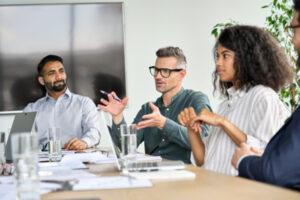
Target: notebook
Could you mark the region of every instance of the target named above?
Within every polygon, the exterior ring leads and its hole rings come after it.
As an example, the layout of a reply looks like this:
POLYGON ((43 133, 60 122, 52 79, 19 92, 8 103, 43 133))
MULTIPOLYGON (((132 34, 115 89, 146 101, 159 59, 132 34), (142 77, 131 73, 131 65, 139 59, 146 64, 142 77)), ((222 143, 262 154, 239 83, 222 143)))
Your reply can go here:
MULTIPOLYGON (((168 170, 173 170, 182 169, 186 168, 184 162, 180 161, 169 161, 159 162, 155 161, 157 162, 133 162, 128 164, 127 170, 130 172, 145 172, 149 171, 168 170)), ((100 111, 100 132, 104 135, 109 136, 108 140, 110 144, 112 151, 113 156, 116 158, 119 171, 122 171, 123 165, 120 158, 120 153, 119 149, 114 143, 107 126, 105 122, 104 113, 103 111, 100 111)))
POLYGON ((23 132, 32 132, 34 129, 34 123, 36 115, 36 112, 24 112, 20 113, 16 113, 8 137, 5 147, 5 152, 6 162, 11 164, 12 160, 11 141, 11 137, 14 133, 15 134, 23 132))

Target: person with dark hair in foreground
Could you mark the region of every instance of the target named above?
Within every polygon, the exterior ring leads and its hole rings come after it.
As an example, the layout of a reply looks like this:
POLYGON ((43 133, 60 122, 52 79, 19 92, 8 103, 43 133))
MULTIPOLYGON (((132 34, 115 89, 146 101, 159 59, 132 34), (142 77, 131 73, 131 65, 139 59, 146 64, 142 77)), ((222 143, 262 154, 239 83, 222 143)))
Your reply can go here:
POLYGON ((63 63, 63 59, 61 57, 54 55, 48 55, 41 60, 37 67, 38 73, 38 80, 41 85, 44 86, 47 92, 46 96, 39 99, 35 103, 30 103, 25 107, 24 112, 30 112, 37 111, 37 116, 35 122, 35 127, 39 137, 41 149, 45 149, 48 141, 47 136, 47 132, 50 127, 56 127, 61 128, 61 135, 62 143, 67 150, 82 150, 94 146, 100 142, 100 136, 99 119, 96 105, 94 103, 90 98, 83 96, 71 93, 67 87, 67 77, 63 63))
MULTIPOLYGON (((237 149, 232 157, 232 165, 239 171, 239 176, 255 180, 273 184, 284 187, 298 189, 299 191, 300 179, 300 108, 298 107, 291 116, 272 139, 269 142, 263 154, 256 149, 243 144, 237 149)), ((292 42, 298 53, 298 58, 297 63, 299 66, 300 56, 300 0, 294 0, 294 5, 295 13, 291 25, 286 27, 286 30, 290 29, 290 33, 294 33, 292 37, 292 42)))
MULTIPOLYGON (((184 107, 193 107, 198 114, 203 108, 211 110, 208 98, 204 93, 182 88, 182 82, 186 74, 186 58, 181 49, 177 47, 167 47, 159 49, 156 53, 157 57, 155 65, 148 68, 155 81, 156 90, 163 94, 155 102, 151 102, 144 104, 136 116, 133 122, 137 124, 137 146, 144 141, 145 147, 145 153, 153 155, 158 155, 164 158, 172 160, 181 160, 186 163, 190 163, 190 159, 191 149, 187 129, 179 124, 177 120, 177 116, 184 107)), ((126 123, 123 116, 123 111, 125 108, 128 98, 126 97, 120 101, 115 100, 117 95, 113 92, 108 95, 109 101, 101 99, 101 102, 105 105, 99 105, 100 108, 108 112, 112 115, 113 123, 111 133, 115 143, 120 147, 120 125, 126 123)), ((204 125, 203 127, 202 137, 206 137, 209 129, 208 125, 204 125)))
POLYGON ((192 108, 186 108, 178 117, 181 124, 187 127, 191 143, 192 150, 195 161, 198 166, 221 173, 231 175, 237 175, 237 170, 231 164, 231 157, 234 152, 235 148, 244 142, 257 148, 263 150, 271 138, 282 125, 288 116, 288 111, 280 100, 276 92, 292 79, 293 72, 289 67, 288 60, 284 52, 279 46, 275 39, 266 30, 252 26, 242 26, 238 25, 224 29, 217 40, 215 47, 215 57, 216 69, 214 73, 214 86, 216 90, 218 84, 221 94, 227 99, 220 104, 216 113, 203 109, 197 116, 192 108), (201 124, 207 124, 212 126, 208 137, 203 140, 199 137, 200 127, 201 124))

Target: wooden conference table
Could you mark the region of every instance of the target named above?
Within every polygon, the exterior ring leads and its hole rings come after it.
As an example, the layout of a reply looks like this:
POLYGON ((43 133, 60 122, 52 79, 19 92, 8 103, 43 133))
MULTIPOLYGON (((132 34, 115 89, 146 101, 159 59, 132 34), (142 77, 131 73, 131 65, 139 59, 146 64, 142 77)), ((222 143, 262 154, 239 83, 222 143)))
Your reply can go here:
MULTIPOLYGON (((185 199, 190 200, 194 199, 217 200, 231 200, 236 199, 240 200, 247 199, 251 200, 266 199, 270 199, 274 200, 279 199, 286 199, 291 200, 295 199, 300 200, 300 192, 298 192, 262 183, 241 178, 224 175, 189 165, 187 165, 187 170, 190 170, 196 174, 196 178, 191 180, 158 180, 152 181, 154 187, 146 188, 137 188, 123 189, 105 190, 73 191, 54 192, 42 195, 41 200, 72 200, 70 199, 86 200, 96 198, 103 200, 134 200, 141 199, 146 200, 165 199, 180 200, 185 199)), ((90 172, 104 176, 118 176, 119 174, 117 167, 113 164, 99 164, 97 165, 90 165, 89 173, 90 172)))

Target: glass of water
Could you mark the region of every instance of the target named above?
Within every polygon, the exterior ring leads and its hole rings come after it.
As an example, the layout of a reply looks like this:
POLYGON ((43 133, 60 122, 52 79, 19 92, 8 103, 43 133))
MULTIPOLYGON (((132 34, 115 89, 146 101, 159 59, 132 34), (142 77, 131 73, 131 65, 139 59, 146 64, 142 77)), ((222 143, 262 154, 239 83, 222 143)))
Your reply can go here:
POLYGON ((49 160, 53 162, 58 162, 60 161, 62 157, 62 153, 61 148, 62 150, 61 137, 61 129, 56 127, 52 127, 48 129, 48 144, 49 160))
POLYGON ((136 129, 136 124, 122 124, 120 128, 121 136, 121 158, 123 162, 123 169, 126 170, 127 170, 128 165, 130 162, 134 162, 134 161, 136 157, 137 142, 136 129))
POLYGON ((5 151, 5 132, 0 132, 0 165, 4 164, 5 162, 6 164, 5 151))
POLYGON ((16 192, 16 200, 39 200, 39 188, 38 165, 38 149, 39 145, 37 136, 30 133, 14 133, 11 138, 12 146, 12 152, 15 171, 14 172, 14 176, 16 192))

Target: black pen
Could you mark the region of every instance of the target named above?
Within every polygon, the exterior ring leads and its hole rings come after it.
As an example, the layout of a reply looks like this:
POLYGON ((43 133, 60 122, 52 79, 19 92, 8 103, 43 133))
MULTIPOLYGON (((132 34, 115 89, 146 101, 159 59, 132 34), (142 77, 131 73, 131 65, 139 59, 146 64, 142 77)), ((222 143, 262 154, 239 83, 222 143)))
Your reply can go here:
MULTIPOLYGON (((110 94, 102 90, 100 90, 100 92, 106 95, 110 94)), ((114 99, 120 102, 121 100, 119 98, 112 96, 113 98, 114 99)))

